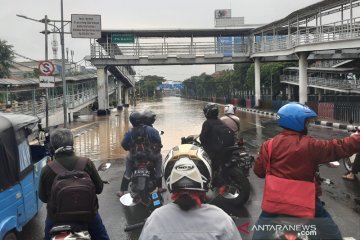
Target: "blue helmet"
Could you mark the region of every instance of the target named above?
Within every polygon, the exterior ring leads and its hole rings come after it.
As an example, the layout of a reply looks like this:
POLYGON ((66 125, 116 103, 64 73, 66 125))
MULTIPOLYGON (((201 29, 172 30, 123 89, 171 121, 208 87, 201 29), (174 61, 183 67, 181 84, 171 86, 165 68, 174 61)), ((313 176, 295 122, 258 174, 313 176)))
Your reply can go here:
POLYGON ((303 132, 305 129, 305 125, 306 119, 310 118, 314 118, 318 115, 311 109, 307 106, 304 105, 297 102, 292 102, 283 106, 279 109, 277 113, 279 117, 278 121, 278 125, 284 128, 293 130, 299 132, 303 132))

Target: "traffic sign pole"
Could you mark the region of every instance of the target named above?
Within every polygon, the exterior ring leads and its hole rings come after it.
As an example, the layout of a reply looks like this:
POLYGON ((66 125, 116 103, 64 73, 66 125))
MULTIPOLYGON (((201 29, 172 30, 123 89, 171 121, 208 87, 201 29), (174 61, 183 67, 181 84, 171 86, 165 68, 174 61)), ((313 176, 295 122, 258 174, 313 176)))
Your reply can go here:
MULTIPOLYGON (((39 70, 41 75, 43 76, 47 76, 48 77, 52 75, 55 69, 54 64, 53 66, 52 62, 48 61, 48 48, 47 25, 47 21, 48 23, 47 15, 45 15, 45 61, 41 62, 40 63, 38 69, 39 70)), ((50 85, 46 85, 45 88, 45 110, 46 128, 50 127, 49 126, 49 117, 48 110, 49 112, 49 107, 48 100, 49 102, 48 86, 50 85)), ((41 86, 41 82, 40 80, 39 86, 41 86)))

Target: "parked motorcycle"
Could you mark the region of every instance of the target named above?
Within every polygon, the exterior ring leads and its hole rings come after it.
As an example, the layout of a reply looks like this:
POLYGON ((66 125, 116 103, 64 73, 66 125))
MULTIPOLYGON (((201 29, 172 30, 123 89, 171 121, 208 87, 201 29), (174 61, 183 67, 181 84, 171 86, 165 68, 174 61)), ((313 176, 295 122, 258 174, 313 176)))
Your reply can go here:
MULTIPOLYGON (((254 157, 248 154, 246 150, 244 144, 227 147, 225 150, 225 155, 231 155, 230 159, 225 160, 224 164, 222 166, 219 171, 214 171, 212 185, 212 189, 216 191, 230 204, 239 206, 244 204, 248 200, 250 193, 250 184, 248 179, 249 171, 253 164, 254 157)), ((201 146, 199 136, 195 135, 190 135, 190 136, 181 138, 181 144, 192 144, 197 146, 201 146)))
MULTIPOLYGON (((343 160, 342 158, 344 166, 347 171, 350 172, 352 171, 352 167, 354 163, 356 157, 358 153, 357 154, 353 154, 353 155, 347 158, 343 158, 343 160)), ((350 125, 352 126, 348 127, 348 132, 354 133, 360 130, 358 128, 357 126, 350 125)), ((351 122, 350 122, 351 124, 353 123, 351 122)))

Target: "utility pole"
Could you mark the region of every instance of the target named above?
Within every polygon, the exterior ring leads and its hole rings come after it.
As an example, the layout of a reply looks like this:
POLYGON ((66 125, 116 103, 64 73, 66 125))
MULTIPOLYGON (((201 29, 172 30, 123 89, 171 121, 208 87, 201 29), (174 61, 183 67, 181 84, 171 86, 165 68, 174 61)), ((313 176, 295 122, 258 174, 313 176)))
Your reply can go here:
MULTIPOLYGON (((49 90, 47 86, 45 89, 46 94, 45 105, 45 110, 46 128, 50 127, 49 126, 49 102, 48 104, 49 98, 49 90)), ((48 19, 46 14, 44 19, 45 25, 45 61, 48 61, 48 19)))
POLYGON ((62 74, 63 92, 63 104, 64 122, 64 128, 67 128, 68 123, 67 112, 67 105, 66 101, 67 93, 66 83, 65 74, 65 56, 64 37, 64 29, 63 10, 63 0, 61 0, 61 32, 60 36, 61 42, 62 62, 62 74))
POLYGON ((63 18, 63 0, 61 0, 61 20, 51 20, 51 22, 61 22, 61 29, 59 29, 56 25, 52 24, 49 24, 49 18, 48 20, 46 15, 44 20, 38 20, 21 15, 17 14, 16 16, 30 20, 38 22, 45 23, 45 30, 46 31, 40 32, 45 34, 45 56, 47 60, 48 56, 48 49, 47 42, 48 34, 51 33, 60 33, 61 38, 62 58, 62 74, 61 74, 63 86, 63 101, 64 121, 64 126, 66 129, 67 125, 67 106, 66 99, 67 93, 65 75, 65 60, 64 39, 64 22, 71 22, 69 21, 64 21, 63 18), (57 29, 57 31, 53 32, 49 32, 47 29, 48 25, 50 25, 57 29))

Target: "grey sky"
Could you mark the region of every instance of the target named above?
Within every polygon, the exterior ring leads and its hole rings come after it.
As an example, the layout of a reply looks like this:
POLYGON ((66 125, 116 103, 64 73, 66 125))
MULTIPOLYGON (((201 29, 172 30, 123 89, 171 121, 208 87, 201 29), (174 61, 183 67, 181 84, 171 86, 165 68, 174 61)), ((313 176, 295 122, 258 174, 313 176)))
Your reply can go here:
MULTIPOLYGON (((288 0, 165 0, 89 0, 64 0, 64 20, 71 20, 71 14, 100 14, 102 18, 102 29, 174 28, 212 28, 214 24, 214 9, 232 9, 232 17, 244 16, 246 24, 268 23, 284 17, 296 10, 320 1, 318 0, 304 0, 298 1, 288 0)), ((1 5, 0 12, 0 39, 7 40, 9 44, 13 45, 16 52, 33 59, 44 60, 44 35, 38 33, 45 29, 43 24, 17 17, 16 14, 20 14, 37 19, 42 19, 46 13, 49 19, 60 20, 60 0, 0 0, 1 5)), ((142 75, 158 75, 170 80, 182 80, 194 75, 198 75, 204 72, 210 73, 214 72, 214 66, 156 66, 136 68, 137 72, 142 75)), ((65 46, 74 51, 74 60, 78 61, 90 52, 89 39, 72 39, 70 35, 65 36, 65 46)), ((49 57, 53 58, 50 44, 49 57)), ((60 47, 57 56, 61 56, 60 47)))

